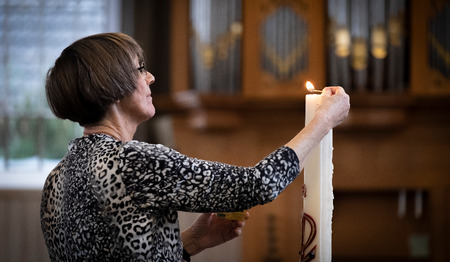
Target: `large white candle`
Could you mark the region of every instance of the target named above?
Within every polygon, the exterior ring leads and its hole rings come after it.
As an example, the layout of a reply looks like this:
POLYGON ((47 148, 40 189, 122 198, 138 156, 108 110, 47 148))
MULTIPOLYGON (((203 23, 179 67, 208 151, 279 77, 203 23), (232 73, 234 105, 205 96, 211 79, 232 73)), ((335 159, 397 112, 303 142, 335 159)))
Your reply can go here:
MULTIPOLYGON (((331 224, 333 208, 333 195, 332 176, 333 172, 332 155, 332 129, 314 149, 308 158, 304 170, 303 206, 302 229, 302 244, 301 257, 300 261, 310 261, 331 262, 331 224)), ((314 116, 317 109, 321 102, 321 95, 310 94, 312 95, 306 95, 306 110, 305 123, 308 124, 314 116)))

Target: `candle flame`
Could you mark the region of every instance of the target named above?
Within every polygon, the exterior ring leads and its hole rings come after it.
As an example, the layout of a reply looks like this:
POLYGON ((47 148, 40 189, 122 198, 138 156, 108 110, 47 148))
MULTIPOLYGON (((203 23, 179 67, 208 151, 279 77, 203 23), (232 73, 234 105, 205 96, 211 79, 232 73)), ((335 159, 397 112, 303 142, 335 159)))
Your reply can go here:
POLYGON ((309 81, 306 82, 306 87, 308 91, 312 92, 314 89, 314 85, 309 81))

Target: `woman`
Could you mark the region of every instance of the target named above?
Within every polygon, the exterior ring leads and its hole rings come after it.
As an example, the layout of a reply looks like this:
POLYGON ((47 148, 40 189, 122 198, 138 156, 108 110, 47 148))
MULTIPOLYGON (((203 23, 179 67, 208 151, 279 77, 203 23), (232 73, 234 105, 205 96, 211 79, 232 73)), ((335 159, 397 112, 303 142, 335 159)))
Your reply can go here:
POLYGON ((144 143, 132 139, 138 125, 154 116, 155 112, 149 86, 156 80, 144 67, 143 51, 131 37, 118 33, 109 33, 94 35, 78 40, 64 50, 48 73, 46 83, 46 96, 51 109, 57 117, 77 122, 84 127, 84 136, 71 141, 67 154, 49 175, 44 186, 41 209, 41 224, 51 259, 55 261, 179 261, 210 247, 238 236, 243 223, 224 224, 215 217, 208 214, 200 216, 199 220, 187 231, 179 233, 177 211, 198 212, 202 213, 244 210, 274 200, 280 192, 297 177, 309 153, 330 129, 342 122, 349 110, 349 98, 341 87, 324 88, 323 102, 312 122, 289 142, 275 151, 253 167, 239 167, 191 158, 164 146, 144 143))

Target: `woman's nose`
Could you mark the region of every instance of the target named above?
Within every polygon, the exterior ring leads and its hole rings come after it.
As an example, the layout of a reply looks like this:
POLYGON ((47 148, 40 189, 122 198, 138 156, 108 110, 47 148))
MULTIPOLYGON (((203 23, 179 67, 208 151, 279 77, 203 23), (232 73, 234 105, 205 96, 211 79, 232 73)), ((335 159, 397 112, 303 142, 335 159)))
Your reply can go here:
POLYGON ((147 71, 146 80, 148 85, 150 85, 155 82, 155 78, 151 73, 147 71))

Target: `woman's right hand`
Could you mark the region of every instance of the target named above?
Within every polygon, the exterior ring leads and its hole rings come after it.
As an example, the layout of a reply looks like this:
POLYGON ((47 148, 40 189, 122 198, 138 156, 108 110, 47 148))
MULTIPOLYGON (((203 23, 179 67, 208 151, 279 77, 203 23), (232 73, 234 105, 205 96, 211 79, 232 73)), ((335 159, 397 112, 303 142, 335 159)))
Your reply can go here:
POLYGON ((316 113, 316 117, 323 117, 329 126, 330 129, 342 123, 347 116, 350 108, 350 99, 348 95, 342 87, 338 86, 331 86, 323 88, 322 97, 322 101, 316 113))
POLYGON ((300 168, 303 169, 307 158, 313 149, 331 129, 343 122, 347 116, 350 108, 350 99, 343 88, 339 86, 331 86, 323 89, 321 103, 317 110, 313 119, 290 141, 285 145, 294 150, 299 160, 300 168))

